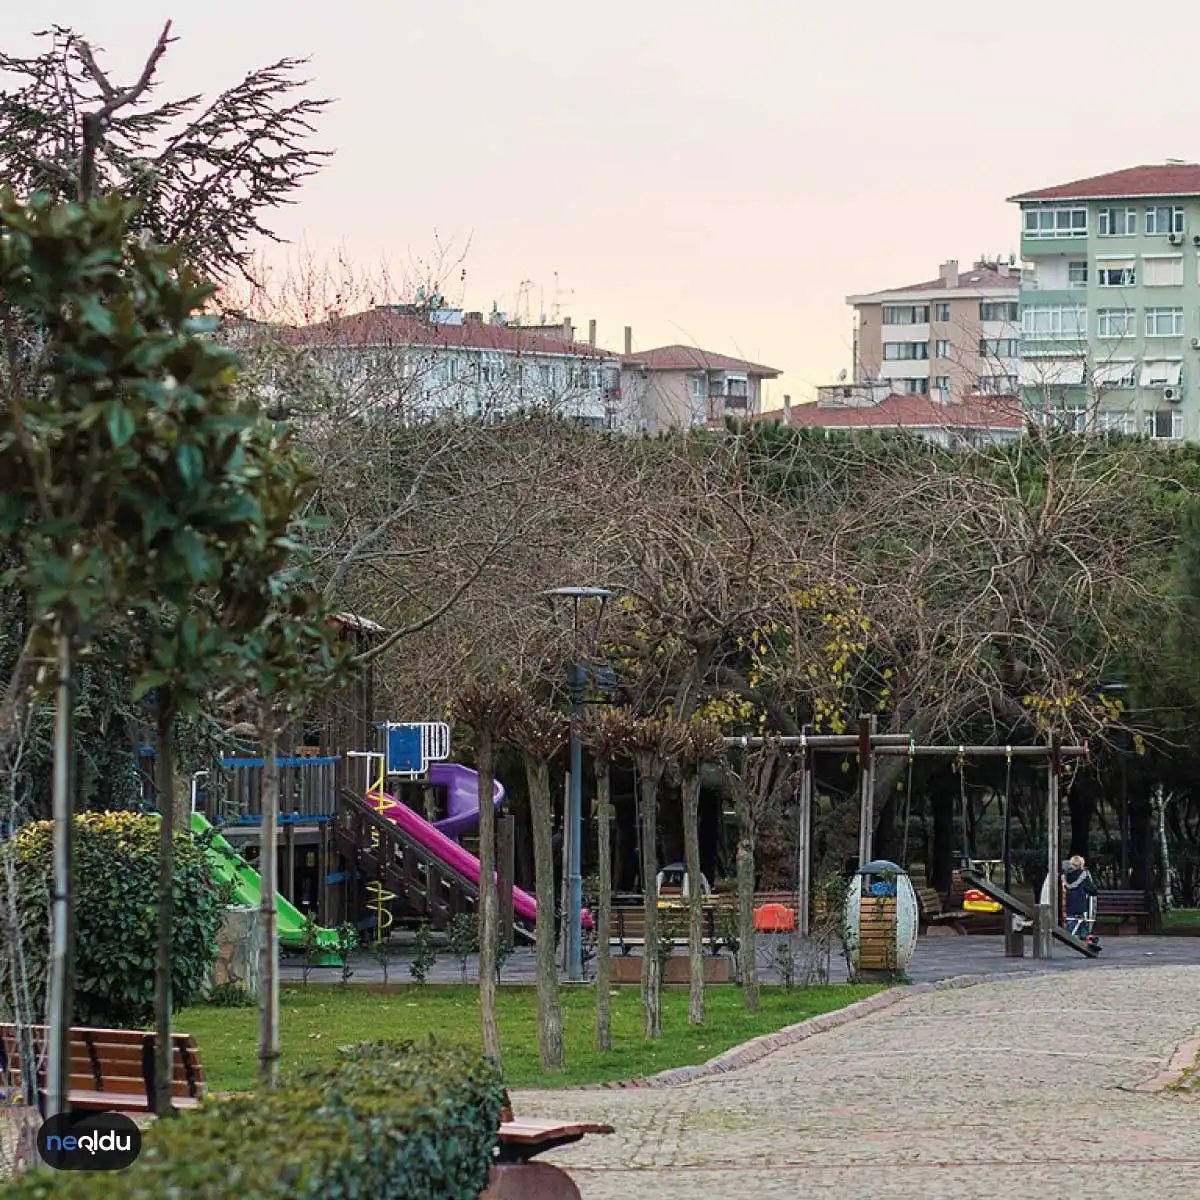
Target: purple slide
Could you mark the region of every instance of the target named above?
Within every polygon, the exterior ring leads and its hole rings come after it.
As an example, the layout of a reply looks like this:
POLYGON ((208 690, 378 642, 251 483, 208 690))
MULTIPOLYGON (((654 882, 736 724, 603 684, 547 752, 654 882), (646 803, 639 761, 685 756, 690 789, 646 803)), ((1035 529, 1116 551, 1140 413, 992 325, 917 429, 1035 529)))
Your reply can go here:
MULTIPOLYGON (((447 817, 434 823, 435 829, 453 839, 459 839, 463 834, 475 829, 479 821, 478 786, 478 775, 475 770, 456 763, 432 763, 429 768, 428 779, 430 784, 446 788, 448 796, 447 817)), ((493 780, 494 806, 498 808, 505 798, 505 789, 499 780, 493 780)))
MULTIPOLYGON (((390 802, 379 810, 383 816, 394 823, 435 857, 448 865, 478 886, 480 878, 480 865, 478 859, 436 827, 401 802, 390 796, 385 797, 390 802)), ((513 887, 514 913, 526 922, 533 923, 536 917, 536 900, 520 888, 513 887)), ((466 768, 450 766, 454 769, 469 774, 473 781, 477 773, 466 768)), ((503 799, 503 790, 497 782, 497 789, 503 799)), ((476 807, 475 818, 477 823, 479 813, 476 807)), ((450 809, 453 815, 453 801, 450 809)))

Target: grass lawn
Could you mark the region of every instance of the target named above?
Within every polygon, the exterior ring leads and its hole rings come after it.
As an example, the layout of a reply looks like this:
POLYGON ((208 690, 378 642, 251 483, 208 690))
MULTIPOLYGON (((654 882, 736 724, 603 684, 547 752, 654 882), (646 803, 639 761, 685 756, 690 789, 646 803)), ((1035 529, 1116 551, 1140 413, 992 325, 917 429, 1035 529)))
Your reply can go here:
MULTIPOLYGON (((564 989, 562 995, 568 1067, 559 1075, 543 1076, 538 1060, 535 990, 531 987, 502 986, 497 1000, 505 1080, 512 1087, 552 1086, 636 1078, 672 1067, 700 1063, 745 1040, 847 1005, 881 989, 846 985, 786 991, 776 987, 761 988, 761 1010, 754 1015, 743 1010, 741 990, 730 985, 706 991, 708 1025, 697 1029, 687 1025, 688 990, 663 990, 662 1039, 654 1044, 642 1039, 640 994, 636 987, 615 988, 612 1000, 613 1052, 602 1056, 594 1046, 594 1000, 592 988, 564 989)), ((359 986, 286 986, 281 993, 282 1070, 335 1054, 338 1047, 357 1041, 417 1039, 433 1034, 444 1040, 473 1045, 480 1043, 476 988, 428 985, 378 993, 359 986)), ((176 1018, 175 1029, 196 1035, 210 1090, 242 1090, 254 1085, 258 1009, 199 1006, 184 1009, 176 1018)))
POLYGON ((1200 909, 1192 908, 1177 908, 1170 910, 1163 914, 1163 927, 1200 927, 1200 909))

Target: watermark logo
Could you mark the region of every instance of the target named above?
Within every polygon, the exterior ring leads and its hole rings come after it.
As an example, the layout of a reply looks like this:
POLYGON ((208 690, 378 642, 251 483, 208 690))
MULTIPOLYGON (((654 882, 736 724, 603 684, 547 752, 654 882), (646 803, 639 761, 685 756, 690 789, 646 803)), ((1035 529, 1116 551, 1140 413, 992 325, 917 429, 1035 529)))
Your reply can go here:
POLYGON ((100 1112, 73 1117, 65 1114, 47 1119, 37 1133, 37 1149, 40 1157, 48 1165, 58 1170, 77 1171, 117 1171, 130 1166, 138 1157, 141 1147, 141 1132, 132 1119, 119 1113, 100 1112))

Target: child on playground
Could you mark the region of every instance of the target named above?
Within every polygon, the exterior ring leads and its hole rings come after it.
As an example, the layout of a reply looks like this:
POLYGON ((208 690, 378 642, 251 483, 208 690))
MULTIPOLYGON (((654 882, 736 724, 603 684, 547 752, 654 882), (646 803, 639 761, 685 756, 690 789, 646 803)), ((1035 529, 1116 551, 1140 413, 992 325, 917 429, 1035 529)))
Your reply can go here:
POLYGON ((1099 945, 1093 931, 1094 917, 1094 900, 1098 890, 1082 856, 1075 855, 1062 863, 1062 873, 1065 901, 1066 928, 1069 932, 1090 942, 1099 945))

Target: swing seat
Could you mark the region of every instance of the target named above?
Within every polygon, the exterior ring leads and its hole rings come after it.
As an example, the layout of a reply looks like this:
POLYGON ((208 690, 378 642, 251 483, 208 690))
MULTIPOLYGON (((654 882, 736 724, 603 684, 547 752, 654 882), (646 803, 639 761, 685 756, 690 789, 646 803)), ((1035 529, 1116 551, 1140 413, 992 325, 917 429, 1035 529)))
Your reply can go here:
POLYGON ((1002 911, 1002 905, 990 898, 984 893, 976 889, 969 888, 964 891, 962 905, 964 912, 998 913, 1002 911))

